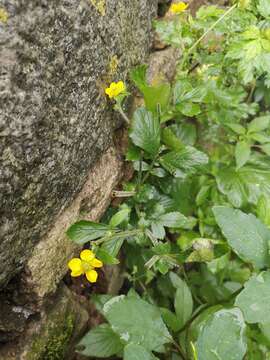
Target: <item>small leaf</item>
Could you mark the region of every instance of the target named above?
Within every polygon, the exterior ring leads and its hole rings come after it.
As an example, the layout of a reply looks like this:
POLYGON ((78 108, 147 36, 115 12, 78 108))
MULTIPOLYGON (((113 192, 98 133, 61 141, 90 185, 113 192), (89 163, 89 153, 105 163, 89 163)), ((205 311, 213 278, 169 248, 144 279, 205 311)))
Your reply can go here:
POLYGON ((103 264, 112 265, 120 264, 118 259, 114 257, 106 251, 101 247, 99 247, 97 252, 96 254, 97 258, 103 262, 103 264))
POLYGON ((188 117, 193 117, 199 114, 200 114, 201 110, 200 105, 195 103, 189 102, 186 102, 176 105, 176 109, 184 115, 188 117))
POLYGON ((124 360, 159 360, 153 354, 142 346, 137 344, 133 344, 131 343, 127 345, 126 345, 124 349, 124 360))
POLYGON ((257 208, 257 215, 262 222, 268 226, 270 226, 270 197, 264 196, 266 195, 262 195, 259 199, 258 201, 257 208))
POLYGON ((176 288, 176 292, 174 301, 174 305, 176 313, 179 323, 179 327, 182 328, 190 318, 192 314, 193 308, 193 301, 191 293, 186 283, 179 277, 175 274, 174 273, 170 273, 170 278, 173 284, 176 288))
POLYGON ((232 309, 226 309, 220 310, 213 314, 207 321, 205 325, 200 332, 196 346, 198 356, 198 360, 243 360, 247 350, 247 341, 245 335, 245 331, 246 327, 244 321, 243 316, 240 310, 236 308, 232 309))
POLYGON ((270 265, 269 259, 268 244, 270 237, 270 231, 261 221, 251 214, 246 214, 241 211, 227 207, 221 206, 217 206, 212 209, 217 222, 228 242, 231 247, 242 260, 252 263, 256 268, 260 269, 270 265))
POLYGON ((89 241, 97 239, 102 237, 106 234, 109 229, 108 225, 102 224, 101 224, 89 221, 79 221, 72 225, 67 231, 67 235, 71 240, 80 245, 82 245, 89 241))
POLYGON ((269 300, 270 296, 270 271, 266 271, 268 272, 263 272, 258 275, 251 278, 246 282, 244 288, 240 294, 236 297, 235 305, 241 309, 243 313, 246 322, 251 324, 256 323, 270 323, 270 304, 269 300))
POLYGON ((187 221, 188 221, 187 217, 182 214, 179 212, 172 212, 162 215, 158 218, 158 222, 162 225, 167 227, 176 228, 180 228, 186 225, 187 221))
POLYGON ((261 148, 263 152, 269 156, 270 156, 270 143, 266 143, 268 144, 261 145, 261 148))
POLYGON ((145 108, 139 108, 135 111, 134 115, 130 133, 130 138, 132 139, 133 143, 147 152, 152 155, 156 155, 159 149, 160 145, 160 125, 158 119, 152 115, 152 113, 147 111, 145 108))
POLYGON ((125 209, 119 211, 115 214, 114 214, 110 220, 110 221, 109 225, 113 228, 117 227, 119 225, 124 221, 128 219, 130 213, 130 209, 129 208, 125 208, 125 209))
POLYGON ((177 332, 181 329, 182 326, 177 317, 173 312, 166 308, 162 308, 160 309, 161 311, 162 317, 165 323, 172 331, 177 332))
POLYGON ((249 160, 251 151, 250 150, 250 146, 247 142, 243 141, 236 143, 235 154, 236 161, 237 167, 238 170, 240 168, 249 160))
POLYGON ((169 148, 177 151, 182 149, 183 147, 184 149, 184 145, 181 141, 168 126, 162 130, 162 140, 165 145, 169 148))
POLYGON ((123 348, 119 335, 116 334, 108 324, 102 324, 87 333, 78 344, 78 348, 84 347, 84 350, 78 350, 79 353, 86 356, 106 358, 119 353, 123 348))
POLYGON ((264 116, 258 117, 251 121, 248 126, 248 133, 259 132, 268 129, 270 121, 270 115, 268 115, 264 116))
POLYGON ((258 7, 258 10, 262 16, 266 18, 270 16, 270 4, 268 0, 259 0, 259 3, 257 9, 258 7))
POLYGON ((246 129, 241 125, 236 123, 227 123, 226 126, 228 127, 237 134, 240 135, 244 135, 246 133, 246 129))
POLYGON ((118 238, 116 234, 116 237, 114 237, 108 240, 104 241, 101 248, 114 258, 117 256, 123 244, 124 240, 124 238, 118 238))

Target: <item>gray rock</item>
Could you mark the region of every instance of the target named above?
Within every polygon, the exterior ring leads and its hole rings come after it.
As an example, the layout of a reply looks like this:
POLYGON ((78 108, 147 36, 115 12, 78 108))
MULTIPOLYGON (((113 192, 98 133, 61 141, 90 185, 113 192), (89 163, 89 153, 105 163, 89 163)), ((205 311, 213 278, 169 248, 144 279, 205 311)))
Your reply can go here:
POLYGON ((89 171, 99 157, 111 144, 114 125, 111 107, 104 95, 104 89, 111 80, 126 79, 127 71, 130 67, 144 60, 151 43, 151 20, 155 13, 158 0, 0 0, 0 7, 7 11, 9 17, 6 24, 0 23, 0 220, 0 286, 4 286, 12 277, 22 269, 34 246, 47 232, 56 216, 68 206, 82 187, 89 171))

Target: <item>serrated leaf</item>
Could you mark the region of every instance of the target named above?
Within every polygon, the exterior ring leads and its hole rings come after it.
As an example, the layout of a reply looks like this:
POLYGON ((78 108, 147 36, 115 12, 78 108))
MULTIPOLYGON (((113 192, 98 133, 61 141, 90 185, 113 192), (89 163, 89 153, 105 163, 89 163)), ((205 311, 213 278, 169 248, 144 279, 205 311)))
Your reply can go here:
POLYGON ((156 155, 159 149, 160 145, 160 125, 158 120, 152 113, 148 111, 144 108, 138 108, 135 112, 133 118, 132 124, 130 132, 130 138, 132 139, 133 143, 147 152, 152 155, 156 155))
POLYGON ((128 342, 141 345, 150 351, 159 349, 162 345, 171 341, 171 337, 161 317, 159 309, 143 300, 134 298, 129 298, 122 295, 114 298, 104 305, 104 310, 105 316, 113 328, 116 333, 120 335, 120 338, 128 342))
POLYGON ((235 155, 237 167, 237 169, 239 169, 249 160, 251 152, 250 147, 250 145, 245 141, 241 141, 237 143, 235 149, 235 155))
POLYGON ((97 239, 102 237, 106 234, 109 229, 107 225, 84 220, 74 223, 67 231, 67 235, 71 240, 80 245, 82 245, 89 241, 97 239))
POLYGON ((137 344, 129 344, 125 346, 124 351, 124 360, 159 360, 153 354, 142 346, 137 344))
POLYGON ((263 162, 249 161, 249 163, 238 170, 232 167, 226 167, 219 170, 216 178, 219 190, 226 195, 233 206, 240 207, 247 205, 248 203, 256 205, 261 195, 270 195, 270 162, 264 158, 263 162))
POLYGON ((102 324, 87 333, 78 344, 78 348, 85 348, 82 350, 78 350, 79 353, 86 356, 105 358, 118 354, 123 348, 122 342, 120 341, 120 337, 116 334, 108 324, 102 324))
POLYGON ((246 322, 251 324, 256 323, 270 323, 270 271, 266 271, 261 273, 258 275, 251 278, 245 283, 244 288, 241 292, 236 298, 235 305, 241 309, 243 313, 246 322))
POLYGON ((160 162, 165 169, 177 177, 184 177, 189 174, 195 173, 197 168, 208 163, 208 158, 206 154, 190 146, 186 146, 184 149, 177 151, 172 151, 160 157, 160 162))
POLYGON ((268 244, 270 237, 270 231, 261 221, 251 214, 246 214, 241 211, 227 207, 221 206, 217 206, 212 209, 217 222, 228 242, 231 247, 242 260, 252 263, 258 270, 270 265, 269 259, 268 244))
POLYGON ((200 332, 196 346, 198 358, 198 360, 243 360, 247 350, 247 341, 245 335, 246 326, 244 322, 243 315, 239 309, 233 308, 235 309, 226 309, 220 310, 213 314, 207 321, 205 325, 200 332))
POLYGON ((187 221, 188 221, 187 217, 182 214, 179 212, 169 212, 171 213, 167 213, 160 216, 157 221, 162 225, 167 227, 176 228, 180 228, 186 225, 187 221))

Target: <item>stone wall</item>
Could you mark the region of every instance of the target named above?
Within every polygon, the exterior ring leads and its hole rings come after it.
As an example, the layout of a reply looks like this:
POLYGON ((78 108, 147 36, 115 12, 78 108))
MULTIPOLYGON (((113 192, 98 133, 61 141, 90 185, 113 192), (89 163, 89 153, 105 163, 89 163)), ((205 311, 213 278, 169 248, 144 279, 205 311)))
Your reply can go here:
MULTIPOLYGON (((121 162, 113 141, 113 132, 120 123, 113 112, 112 107, 104 95, 104 89, 112 80, 127 79, 127 71, 133 66, 145 60, 151 46, 151 21, 156 14, 157 0, 0 0, 0 8, 7 12, 8 22, 0 21, 0 256, 0 299, 15 317, 13 329, 0 320, 0 342, 8 342, 20 336, 24 331, 33 314, 40 313, 45 320, 44 298, 54 293, 66 270, 66 261, 78 250, 65 239, 64 230, 82 214, 92 219, 98 219, 109 203, 111 191, 121 176, 121 162), (22 300, 17 296, 12 284, 17 284, 26 293, 22 300), (35 296, 34 304, 27 303, 35 296), (21 321, 19 329, 15 321, 21 321), (5 293, 9 294, 8 302, 5 293)), ((19 355, 5 355, 2 348, 1 359, 23 358, 19 355)))

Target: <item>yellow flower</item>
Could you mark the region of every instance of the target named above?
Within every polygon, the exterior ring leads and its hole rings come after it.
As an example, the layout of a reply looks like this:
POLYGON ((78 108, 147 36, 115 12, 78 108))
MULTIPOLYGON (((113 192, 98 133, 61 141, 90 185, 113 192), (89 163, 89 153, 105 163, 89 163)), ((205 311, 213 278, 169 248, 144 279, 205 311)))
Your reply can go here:
POLYGON ((105 92, 110 98, 114 98, 121 94, 122 93, 126 90, 125 85, 123 82, 124 81, 120 81, 116 83, 114 82, 112 82, 108 88, 106 88, 105 92))
POLYGON ((173 3, 170 8, 170 11, 175 14, 178 14, 185 11, 188 7, 189 5, 183 2, 178 2, 180 3, 173 3))
POLYGON ((1 8, 0 9, 0 22, 5 23, 7 22, 8 18, 8 14, 5 9, 1 8))
POLYGON ((82 275, 85 274, 88 281, 94 284, 97 280, 98 274, 95 270, 95 268, 101 268, 103 265, 102 261, 99 260, 95 258, 95 254, 90 250, 83 250, 80 254, 80 258, 74 258, 69 261, 68 266, 71 271, 71 276, 73 277, 77 277, 82 275))

